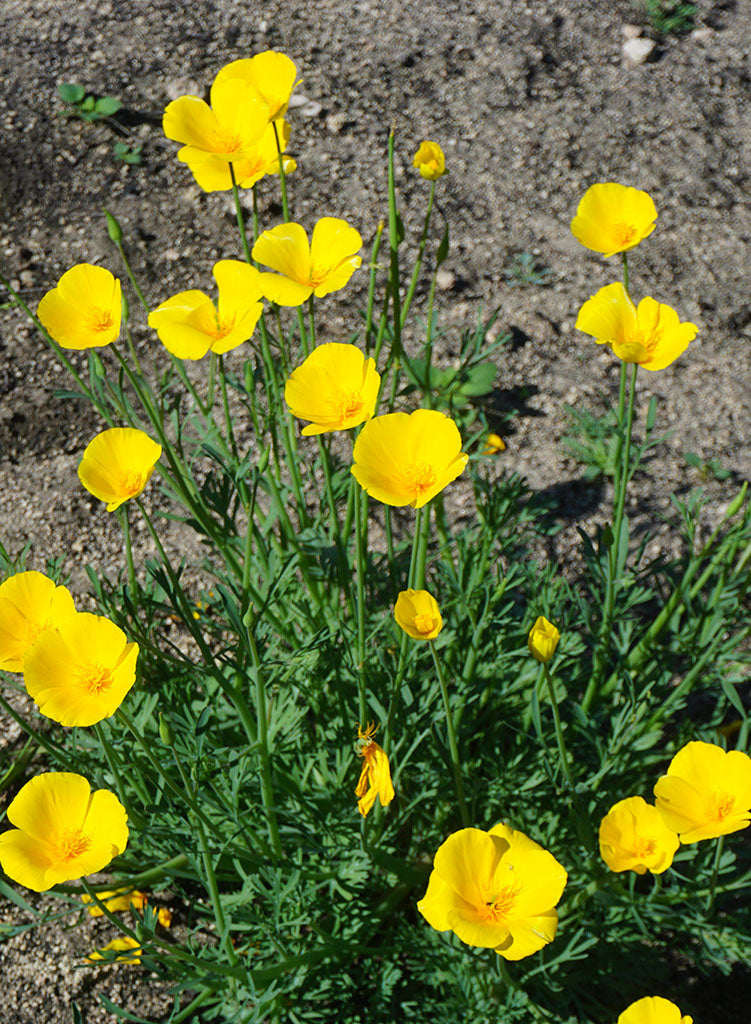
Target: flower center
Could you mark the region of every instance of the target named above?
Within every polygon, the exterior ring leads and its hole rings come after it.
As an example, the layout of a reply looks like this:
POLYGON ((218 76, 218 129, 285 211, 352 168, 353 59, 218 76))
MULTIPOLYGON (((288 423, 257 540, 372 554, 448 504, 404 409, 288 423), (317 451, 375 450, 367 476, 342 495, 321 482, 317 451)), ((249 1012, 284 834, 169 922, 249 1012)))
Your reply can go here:
POLYGON ((410 467, 405 471, 405 478, 406 490, 411 493, 416 497, 420 497, 426 492, 433 488, 436 482, 437 474, 434 466, 427 463, 417 463, 410 467))
POLYGON ((653 839, 637 838, 634 843, 633 852, 636 857, 642 860, 654 854, 656 846, 656 841, 653 839))
POLYGON ((713 819, 721 822, 733 812, 735 801, 733 795, 725 792, 712 793, 708 802, 710 813, 713 819))
POLYGON ((216 132, 215 143, 215 152, 225 154, 233 154, 239 152, 242 146, 242 140, 238 134, 224 130, 216 132))
POLYGON ((215 325, 214 329, 209 331, 210 335, 216 340, 220 340, 226 337, 234 329, 236 316, 222 318, 217 312, 215 320, 215 325))
POLYGON ((481 913, 486 920, 495 922, 502 921, 507 918, 514 905, 519 891, 516 886, 508 886, 498 892, 486 901, 481 913))
POLYGON ((340 392, 335 393, 331 399, 331 403, 334 408, 338 409, 339 417, 339 422, 344 423, 360 414, 363 407, 363 402, 359 392, 340 392))
POLYGON ((107 691, 113 684, 113 678, 111 669, 98 665, 91 665, 79 676, 81 685, 88 693, 97 695, 103 691, 107 691))
POLYGON ((426 634, 431 632, 434 628, 435 624, 433 617, 426 613, 420 613, 415 616, 414 623, 415 628, 418 632, 426 634))
POLYGON ((83 855, 89 848, 92 842, 91 837, 79 829, 61 833, 57 836, 53 844, 56 852, 56 860, 63 862, 68 862, 76 859, 83 855))
POLYGON ((117 486, 121 494, 133 497, 139 494, 144 486, 144 478, 142 472, 130 471, 125 471, 120 473, 117 477, 117 486))
POLYGON ((636 238, 637 233, 634 226, 624 222, 620 222, 613 225, 613 235, 619 246, 627 246, 632 244, 636 238))
POLYGON ((110 330, 114 324, 114 317, 111 311, 97 307, 93 307, 87 313, 85 319, 86 326, 89 331, 96 333, 101 333, 110 330))

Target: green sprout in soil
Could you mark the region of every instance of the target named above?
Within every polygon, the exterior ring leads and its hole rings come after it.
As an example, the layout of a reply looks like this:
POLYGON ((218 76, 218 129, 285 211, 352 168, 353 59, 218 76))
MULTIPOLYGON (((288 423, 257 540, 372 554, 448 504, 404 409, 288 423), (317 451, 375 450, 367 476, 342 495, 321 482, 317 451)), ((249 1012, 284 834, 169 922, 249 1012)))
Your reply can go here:
POLYGON ((696 4, 682 2, 682 0, 644 0, 644 8, 652 28, 657 33, 664 36, 670 34, 679 35, 691 32, 695 27, 695 17, 698 9, 696 4))
POLYGON ((545 284, 551 272, 550 268, 540 264, 532 253, 525 251, 514 255, 506 266, 504 272, 506 284, 511 287, 520 287, 545 284))
POLYGON ((732 476, 732 471, 722 466, 720 462, 715 459, 704 460, 697 454, 693 452, 684 452, 684 458, 688 465, 697 470, 701 479, 706 482, 713 478, 718 481, 726 480, 732 476))
POLYGON ((121 101, 111 96, 95 97, 92 93, 87 93, 84 87, 78 84, 70 83, 63 83, 58 86, 58 94, 66 105, 63 116, 81 119, 89 122, 111 117, 123 107, 121 101))

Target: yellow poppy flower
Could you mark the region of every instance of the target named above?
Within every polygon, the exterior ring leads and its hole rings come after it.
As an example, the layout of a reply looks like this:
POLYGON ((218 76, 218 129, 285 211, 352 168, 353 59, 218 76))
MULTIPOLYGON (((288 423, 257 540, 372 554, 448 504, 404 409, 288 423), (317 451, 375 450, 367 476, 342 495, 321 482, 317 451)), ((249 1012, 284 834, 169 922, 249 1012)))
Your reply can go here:
POLYGON ((657 807, 667 827, 678 833, 681 843, 687 844, 731 833, 746 828, 751 822, 751 757, 739 750, 726 751, 720 746, 695 740, 682 748, 671 761, 666 774, 659 779, 654 788, 657 807))
POLYGON ((210 106, 198 97, 189 95, 179 97, 168 105, 163 116, 163 131, 168 138, 185 144, 178 154, 179 159, 189 164, 211 154, 227 163, 251 159, 268 126, 269 108, 259 97, 255 89, 248 81, 238 78, 226 78, 219 82, 215 81, 210 92, 210 106))
POLYGON ((116 960, 107 960, 107 962, 112 963, 131 965, 137 965, 141 963, 142 948, 137 939, 126 935, 112 940, 104 946, 94 950, 86 957, 86 961, 90 963, 106 960, 103 953, 110 951, 127 954, 122 956, 117 956, 116 960))
POLYGON ((163 928, 168 929, 170 928, 172 921, 172 913, 167 907, 160 907, 157 911, 157 918, 158 922, 163 928))
POLYGON ((218 300, 216 304, 203 292, 196 290, 182 292, 163 302, 149 314, 148 323, 157 333, 164 346, 174 355, 182 359, 200 359, 210 351, 216 354, 224 354, 250 339, 263 310, 260 275, 257 269, 243 261, 233 260, 221 260, 214 265, 213 272, 218 288, 218 300))
POLYGON ((617 1024, 693 1024, 693 1018, 687 1015, 682 1015, 680 1010, 675 1004, 668 1000, 657 996, 643 998, 633 1003, 619 1015, 617 1024))
POLYGON ((107 511, 112 512, 125 502, 140 495, 151 477, 162 450, 160 446, 140 430, 133 428, 112 428, 99 433, 84 450, 78 470, 79 479, 85 488, 97 498, 107 503, 107 511))
POLYGON ((45 891, 58 883, 69 881, 100 871, 116 856, 124 851, 128 838, 127 814, 114 793, 101 789, 92 793, 89 781, 76 773, 52 772, 38 775, 25 784, 8 807, 7 818, 16 827, 0 834, 0 864, 7 875, 19 884, 38 892, 45 891))
POLYGON ((76 265, 62 275, 56 286, 44 295, 37 308, 38 318, 51 337, 63 348, 78 350, 107 346, 119 337, 122 315, 120 282, 105 268, 85 263, 76 265))
POLYGON ((0 670, 12 672, 21 672, 26 654, 38 636, 76 613, 72 596, 64 586, 56 586, 54 582, 40 572, 29 571, 16 574, 0 584, 0 670))
POLYGON ((365 818, 373 806, 377 795, 382 806, 388 805, 393 799, 395 795, 391 779, 389 762, 386 753, 372 738, 377 728, 371 722, 364 732, 358 727, 359 754, 364 760, 355 793, 358 798, 358 811, 365 818))
POLYGON ((620 872, 631 870, 641 875, 648 870, 655 874, 663 873, 672 863, 674 855, 680 844, 677 834, 666 826, 657 808, 648 804, 639 795, 618 801, 602 819, 599 830, 599 843, 601 856, 611 871, 620 872))
POLYGON ((653 200, 646 192, 615 183, 596 183, 588 189, 579 203, 576 214, 571 223, 572 234, 586 247, 609 256, 632 249, 652 232, 658 215, 653 200))
POLYGON ((455 422, 437 410, 419 409, 410 414, 399 412, 373 418, 365 424, 354 445, 352 473, 364 490, 378 501, 388 505, 422 507, 462 473, 468 461, 468 454, 461 452, 461 437, 455 422))
MULTIPOLYGON (((139 890, 117 889, 97 892, 97 897, 111 913, 129 910, 132 906, 135 910, 142 910, 147 902, 147 895, 139 890)), ((99 917, 104 916, 104 912, 87 892, 80 896, 83 903, 92 917, 99 917)))
POLYGON ((263 232, 254 245, 252 252, 253 259, 279 273, 261 273, 261 279, 264 296, 282 306, 300 306, 312 295, 322 297, 345 286, 362 261, 357 253, 362 246, 361 235, 344 220, 331 217, 323 217, 314 226, 310 245, 304 227, 292 221, 263 232))
POLYGON ((299 83, 294 62, 284 53, 268 50, 249 58, 238 59, 223 67, 216 76, 214 84, 223 84, 226 80, 239 79, 247 83, 268 108, 270 121, 282 117, 287 110, 291 94, 299 83))
POLYGON ((65 726, 90 726, 112 715, 119 706, 135 681, 138 645, 127 641, 125 633, 109 619, 89 613, 78 613, 58 624, 57 628, 41 634, 29 650, 24 661, 24 682, 28 693, 37 704, 41 713, 65 726))
POLYGON ((484 455, 495 455, 506 450, 506 444, 502 437, 496 433, 488 433, 486 446, 483 452, 484 455))
POLYGON ((429 592, 421 590, 408 589, 399 593, 394 609, 394 616, 397 623, 410 637, 420 640, 431 640, 438 636, 443 626, 443 622, 437 602, 429 592))
POLYGON ((413 159, 413 166, 418 169, 423 178, 433 181, 447 173, 445 166, 445 157, 441 148, 437 143, 427 140, 422 142, 413 159))
POLYGON ((362 351, 352 344, 328 343, 316 347, 300 366, 293 371, 285 386, 285 400, 294 417, 312 421, 302 431, 304 436, 349 429, 371 418, 375 410, 381 380, 372 358, 366 359, 362 351))
POLYGON ((616 282, 602 288, 580 308, 575 327, 594 337, 598 344, 610 344, 616 356, 627 362, 636 363, 650 371, 662 370, 680 356, 697 334, 698 328, 691 322, 681 323, 677 314, 672 308, 649 297, 644 297, 636 308, 622 283, 616 282))
MULTIPOLYGON (((279 167, 277 143, 273 125, 268 124, 255 145, 246 147, 242 159, 232 161, 235 183, 240 188, 249 189, 267 174, 279 174, 279 167)), ((192 148, 186 147, 178 153, 178 159, 187 164, 200 188, 205 192, 226 191, 232 189, 232 176, 229 163, 217 154, 200 152, 192 148)), ((290 128, 285 120, 278 122, 279 146, 284 154, 289 142, 290 128)), ((292 173, 297 167, 296 161, 290 156, 282 156, 285 175, 292 173)))
POLYGON ((535 622, 528 636, 528 648, 530 653, 538 662, 547 663, 552 659, 560 638, 560 633, 556 626, 550 622, 543 616, 539 616, 535 622))
POLYGON ((426 894, 417 905, 419 911, 431 926, 439 931, 452 930, 464 943, 492 949, 507 960, 519 960, 538 951, 555 938, 558 918, 555 908, 566 885, 567 873, 552 855, 525 835, 504 824, 498 824, 487 832, 474 828, 465 828, 452 834, 437 851, 426 894))

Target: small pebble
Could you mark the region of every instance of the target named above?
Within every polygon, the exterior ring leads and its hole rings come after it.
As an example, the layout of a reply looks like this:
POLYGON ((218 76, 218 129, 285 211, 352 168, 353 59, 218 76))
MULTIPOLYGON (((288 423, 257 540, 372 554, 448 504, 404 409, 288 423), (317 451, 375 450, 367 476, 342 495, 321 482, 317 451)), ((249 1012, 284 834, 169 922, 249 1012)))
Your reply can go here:
POLYGON ((642 27, 634 24, 625 23, 621 25, 621 33, 626 40, 634 39, 640 37, 642 32, 642 27))
POLYGON ((622 47, 623 57, 632 64, 637 65, 644 63, 648 58, 656 46, 654 40, 640 37, 630 39, 625 42, 622 47))
POLYGON ((449 269, 440 268, 436 274, 436 285, 439 291, 449 291, 454 286, 456 279, 454 274, 449 269))

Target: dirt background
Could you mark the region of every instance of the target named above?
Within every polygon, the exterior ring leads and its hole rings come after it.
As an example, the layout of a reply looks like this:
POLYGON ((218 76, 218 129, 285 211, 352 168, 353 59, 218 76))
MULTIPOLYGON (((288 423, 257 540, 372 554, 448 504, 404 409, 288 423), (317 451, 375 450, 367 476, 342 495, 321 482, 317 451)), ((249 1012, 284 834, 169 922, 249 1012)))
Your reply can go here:
MULTIPOLYGON (((414 238, 422 223, 427 186, 409 164, 422 138, 436 139, 444 149, 450 174, 439 183, 439 211, 451 224, 452 249, 441 278, 441 359, 456 358, 459 331, 473 323, 477 308, 501 310, 497 327, 514 338, 500 356, 495 407, 518 411, 502 466, 518 470, 556 502, 564 527, 549 551, 565 571, 575 557, 575 526, 593 527, 607 512, 606 491, 580 483, 582 467, 561 449, 565 403, 599 410, 617 389, 618 360, 573 329, 578 308, 597 288, 617 278, 620 266, 580 247, 568 227, 583 191, 594 181, 617 181, 650 191, 660 212, 657 229, 632 258, 632 291, 666 301, 699 327, 699 336, 673 367, 640 377, 638 403, 642 413, 652 393, 660 396, 658 430, 671 431, 630 514, 637 525, 656 529, 653 550, 670 542, 659 518, 669 510, 669 495, 704 482, 711 499, 705 514, 710 528, 736 490, 726 482, 702 481, 683 457, 687 450, 722 463, 737 484, 751 475, 749 438, 751 309, 749 266, 751 167, 751 3, 700 0, 696 33, 659 39, 647 62, 637 65, 623 55, 624 42, 646 24, 643 11, 633 0, 420 0, 320 0, 316 3, 238 0, 4 0, 0 7, 0 268, 31 306, 76 262, 99 262, 121 273, 100 212, 105 205, 121 220, 134 270, 153 304, 186 287, 210 289, 213 262, 240 254, 229 197, 202 194, 159 129, 165 103, 188 91, 202 95, 223 63, 273 47, 292 55, 303 80, 292 116, 292 145, 300 169, 290 180, 292 216, 309 227, 322 215, 346 217, 369 243, 386 210, 385 151, 389 128, 396 126, 400 209, 414 238), (120 122, 143 147, 143 165, 130 167, 113 160, 114 129, 60 118, 56 86, 65 80, 124 101, 120 122), (551 270, 541 286, 509 287, 509 262, 524 251, 551 270)), ((100 425, 87 408, 51 397, 70 382, 16 309, 0 312, 0 537, 11 551, 32 540, 31 568, 62 555, 78 594, 85 592, 84 564, 112 574, 123 562, 116 524, 77 483, 77 457, 100 425)), ((153 983, 133 987, 139 969, 106 969, 96 976, 73 968, 93 943, 93 934, 49 925, 1 945, 2 1024, 63 1024, 71 1019, 70 998, 78 998, 91 1024, 116 1020, 97 1005, 98 990, 156 1022, 172 1003, 153 983)), ((319 340, 346 340, 356 325, 366 277, 362 270, 347 291, 319 303, 319 340)), ((267 227, 282 220, 273 179, 261 184, 262 217, 267 227)), ((135 333, 142 354, 154 350, 154 337, 143 327, 135 333)), ((419 305, 407 346, 419 338, 419 305)), ((7 905, 0 921, 20 919, 7 905)))

